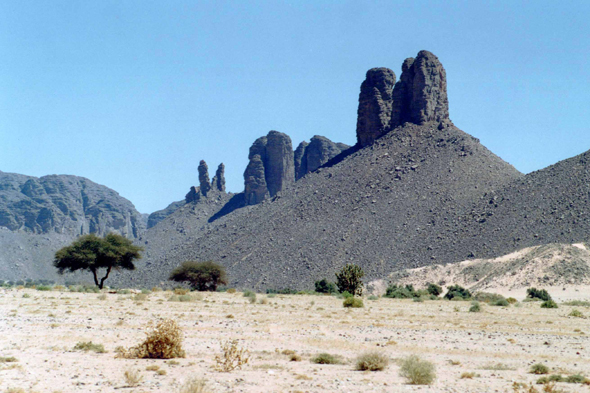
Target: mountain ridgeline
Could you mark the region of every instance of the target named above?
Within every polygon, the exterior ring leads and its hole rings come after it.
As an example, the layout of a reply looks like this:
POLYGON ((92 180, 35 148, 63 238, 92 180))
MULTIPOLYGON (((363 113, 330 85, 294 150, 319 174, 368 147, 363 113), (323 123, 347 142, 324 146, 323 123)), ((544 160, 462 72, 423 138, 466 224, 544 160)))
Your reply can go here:
MULTIPOLYGON (((114 274, 110 284, 140 286, 163 285, 172 270, 186 260, 214 260, 226 266, 231 286, 246 289, 313 289, 313 282, 322 278, 334 279, 334 273, 349 262, 362 266, 367 280, 384 279, 396 271, 477 258, 493 258, 525 248, 554 243, 588 243, 590 234, 590 151, 525 176, 486 148, 478 140, 457 128, 450 119, 446 71, 436 56, 427 51, 420 51, 416 57, 404 60, 398 81, 394 71, 384 67, 370 69, 360 87, 356 129, 357 144, 351 147, 317 135, 294 148, 290 136, 274 130, 256 140, 250 147, 242 192, 236 194, 225 191, 224 164, 219 165, 211 181, 207 164, 201 160, 196 172, 199 184, 191 187, 183 200, 171 203, 166 209, 150 214, 145 232, 137 215, 106 198, 85 200, 82 191, 73 192, 83 206, 83 215, 61 205, 58 197, 50 197, 52 205, 46 212, 41 189, 12 179, 13 188, 0 184, 0 242, 18 234, 78 234, 94 231, 100 234, 111 229, 132 237, 146 250, 135 271, 114 274), (120 213, 92 214, 94 206, 108 206, 120 213), (18 212, 26 206, 34 206, 34 214, 18 212)), ((27 260, 0 259, 0 274, 49 274, 50 258, 37 267, 46 256, 36 253, 30 269, 27 260)), ((30 237, 2 243, 14 253, 27 247, 38 251, 57 247, 57 243, 36 236, 34 245, 30 237)))
MULTIPOLYGON (((250 162, 245 173, 245 193, 234 195, 225 205, 218 199, 207 203, 208 213, 200 215, 190 208, 176 211, 145 234, 146 258, 138 273, 142 282, 155 285, 164 281, 171 270, 186 259, 215 260, 227 266, 231 286, 256 289, 277 288, 310 289, 316 279, 329 278, 346 263, 357 263, 364 269, 368 279, 379 279, 401 269, 456 262, 472 258, 495 257, 523 248, 544 244, 587 241, 590 233, 589 210, 590 164, 586 153, 525 176, 480 144, 478 140, 455 127, 449 116, 446 71, 436 56, 422 50, 418 55, 403 62, 400 80, 389 68, 375 68, 368 71, 360 90, 355 146, 345 149, 319 137, 307 144, 301 144, 291 156, 291 143, 286 135, 274 131, 257 140, 250 150, 250 162), (324 158, 315 162, 314 142, 319 146, 324 158)), ((119 276, 121 285, 130 282, 129 276, 119 276)))

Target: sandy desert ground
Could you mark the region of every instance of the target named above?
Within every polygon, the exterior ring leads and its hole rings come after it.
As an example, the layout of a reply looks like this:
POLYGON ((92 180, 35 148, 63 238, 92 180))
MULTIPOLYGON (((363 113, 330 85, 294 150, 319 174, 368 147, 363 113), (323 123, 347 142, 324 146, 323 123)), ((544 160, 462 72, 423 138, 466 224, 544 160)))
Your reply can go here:
MULTIPOLYGON (((540 377, 529 373, 530 366, 538 362, 547 365, 553 373, 590 375, 590 325, 588 319, 567 316, 575 308, 590 317, 590 308, 560 305, 558 309, 541 309, 538 302, 519 303, 518 307, 499 307, 484 305, 481 313, 468 313, 471 302, 431 301, 419 302, 381 298, 373 300, 364 299, 365 307, 354 309, 343 308, 341 299, 331 296, 294 295, 258 296, 254 305, 241 293, 191 293, 199 298, 189 302, 169 302, 172 292, 153 292, 141 301, 132 294, 106 293, 100 300, 100 294, 20 289, 0 289, 0 359, 14 357, 17 361, 0 363, 0 392, 181 392, 181 388, 191 377, 207 380, 205 392, 526 392, 526 388, 514 389, 514 383, 533 383, 540 377), (163 318, 175 319, 183 329, 186 358, 165 360, 115 358, 117 346, 130 347, 143 341, 148 321, 156 321, 163 318), (431 386, 409 385, 399 374, 398 360, 413 354, 435 363, 437 378, 431 386), (251 352, 249 365, 228 373, 214 371, 214 356, 221 353, 220 340, 235 339, 251 352), (360 353, 377 350, 392 360, 384 371, 355 371, 354 360, 360 353), (309 360, 322 351, 338 355, 346 360, 342 365, 319 365, 309 360), (74 351, 76 343, 89 341, 104 345, 106 353, 74 351), (129 386, 123 374, 131 369, 144 377, 137 386, 129 386), (291 361, 283 350, 292 350, 301 356, 301 361, 291 361), (465 373, 474 373, 473 378, 465 378, 465 373)), ((582 384, 557 383, 554 391, 589 392, 590 387, 582 384)), ((543 392, 543 385, 534 385, 539 392, 543 392)))

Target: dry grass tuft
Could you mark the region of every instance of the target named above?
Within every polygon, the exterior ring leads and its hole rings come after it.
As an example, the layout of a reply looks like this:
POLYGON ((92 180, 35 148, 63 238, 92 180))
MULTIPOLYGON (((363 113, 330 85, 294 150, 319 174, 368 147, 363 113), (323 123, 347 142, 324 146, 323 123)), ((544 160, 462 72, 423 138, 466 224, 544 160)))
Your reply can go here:
POLYGON ((129 348, 128 350, 120 349, 118 357, 129 358, 149 358, 168 359, 185 357, 185 352, 182 348, 183 332, 174 320, 166 319, 157 324, 155 328, 150 329, 144 342, 134 347, 129 348))
POLYGON ((249 353, 246 349, 239 347, 238 340, 230 340, 221 343, 222 355, 216 355, 215 357, 216 365, 214 366, 215 370, 222 372, 230 372, 236 369, 241 369, 243 365, 247 364, 249 360, 249 353))
POLYGON ((436 376, 435 367, 433 363, 421 359, 415 355, 411 355, 401 361, 400 372, 400 376, 405 377, 409 384, 416 385, 430 385, 435 380, 436 376))
POLYGON ((93 351, 97 353, 105 353, 106 351, 103 345, 101 344, 95 344, 91 341, 87 342, 79 342, 74 346, 73 350, 77 350, 86 352, 89 351, 93 351))
POLYGON ((129 369, 124 372, 124 378, 127 386, 131 387, 135 387, 139 385, 143 379, 143 376, 136 370, 129 369))
POLYGON ((207 384, 205 380, 203 379, 190 379, 183 385, 179 391, 179 393, 208 393, 209 391, 207 388, 207 384))

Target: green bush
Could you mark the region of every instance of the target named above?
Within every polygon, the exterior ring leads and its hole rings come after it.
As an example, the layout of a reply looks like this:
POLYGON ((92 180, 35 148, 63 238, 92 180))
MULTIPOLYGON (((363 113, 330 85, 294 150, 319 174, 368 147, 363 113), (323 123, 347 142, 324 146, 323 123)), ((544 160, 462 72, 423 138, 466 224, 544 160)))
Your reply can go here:
POLYGON ((479 312, 481 311, 481 307, 479 302, 475 301, 474 301, 469 309, 469 312, 479 312))
POLYGON ((186 261, 181 265, 174 269, 169 276, 169 280, 180 282, 185 282, 191 285, 192 288, 201 291, 215 291, 219 285, 227 285, 227 277, 225 269, 222 265, 212 261, 196 262, 198 261, 186 261))
POLYGON ((36 288, 38 291, 49 291, 53 288, 51 286, 45 285, 40 285, 36 286, 36 288))
POLYGON ((487 303, 492 305, 496 305, 497 302, 505 299, 502 295, 493 293, 483 292, 478 292, 473 295, 474 300, 487 303))
POLYGON ((435 380, 436 376, 435 367, 433 363, 421 359, 415 355, 411 355, 401 361, 400 371, 400 375, 407 380, 409 384, 418 385, 430 385, 435 380))
POLYGON ((497 306, 508 307, 510 305, 507 299, 501 299, 494 302, 492 304, 493 306, 497 306))
POLYGON ((527 289, 527 298, 535 299, 539 299, 544 301, 548 301, 552 300, 551 296, 549 294, 545 289, 539 290, 533 287, 527 289))
POLYGON ((284 288, 282 289, 266 289, 266 294, 283 294, 287 295, 292 294, 297 294, 298 291, 290 288, 284 288))
POLYGON ((340 298, 348 299, 349 298, 353 297, 353 295, 347 291, 344 291, 344 292, 340 294, 340 298))
POLYGON ((243 293, 243 297, 255 297, 256 295, 253 291, 249 290, 245 290, 243 293))
POLYGON ((568 376, 564 379, 565 382, 570 383, 584 383, 587 381, 588 381, 583 375, 579 374, 576 374, 568 376))
POLYGON ((584 314, 578 310, 576 309, 574 309, 567 315, 571 317, 581 318, 585 318, 584 314))
POLYGON ((362 299, 357 297, 347 297, 343 302, 343 307, 361 308, 365 306, 364 305, 362 299))
POLYGON ((311 359, 312 362, 318 364, 342 364, 343 362, 342 358, 340 356, 334 355, 327 353, 321 353, 311 359))
POLYGON ((427 290, 430 295, 432 295, 437 296, 437 297, 443 293, 443 291, 442 287, 433 283, 429 283, 427 287, 427 290))
POLYGON ((547 300, 542 303, 540 307, 543 308, 558 308, 558 305, 552 300, 547 300))
POLYGON ((320 293, 333 293, 337 292, 337 289, 335 284, 326 280, 325 278, 315 282, 315 292, 320 293))
POLYGON ((449 300, 467 300, 471 299, 472 296, 470 291, 458 285, 453 285, 449 287, 447 292, 444 297, 449 300))
POLYGON ((363 371, 381 371, 385 369, 388 365, 389 361, 388 357, 381 353, 375 351, 371 351, 363 354, 358 357, 355 362, 356 370, 363 371))
POLYGON ((391 284, 386 290, 384 297, 391 298, 404 299, 408 299, 416 297, 419 297, 419 295, 411 284, 404 286, 406 287, 398 286, 395 284, 391 284))
POLYGON ((352 264, 346 264, 336 275, 336 284, 340 293, 347 291, 352 294, 360 296, 362 295, 363 287, 362 277, 364 276, 364 272, 359 266, 352 264))
POLYGON ((540 363, 535 363, 537 364, 532 365, 530 371, 528 371, 532 374, 535 374, 539 375, 548 374, 549 372, 549 368, 546 366, 540 363))

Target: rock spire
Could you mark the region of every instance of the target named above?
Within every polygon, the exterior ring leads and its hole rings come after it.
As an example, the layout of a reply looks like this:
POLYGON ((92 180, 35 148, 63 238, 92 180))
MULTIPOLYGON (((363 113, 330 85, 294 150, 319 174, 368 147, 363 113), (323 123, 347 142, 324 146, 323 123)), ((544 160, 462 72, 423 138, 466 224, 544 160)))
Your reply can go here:
POLYGON ((385 68, 374 68, 367 71, 365 80, 361 86, 361 91, 359 97, 359 102, 357 122, 357 139, 361 146, 365 146, 371 144, 376 139, 388 132, 392 109, 392 94, 396 79, 395 73, 391 69, 385 68))

